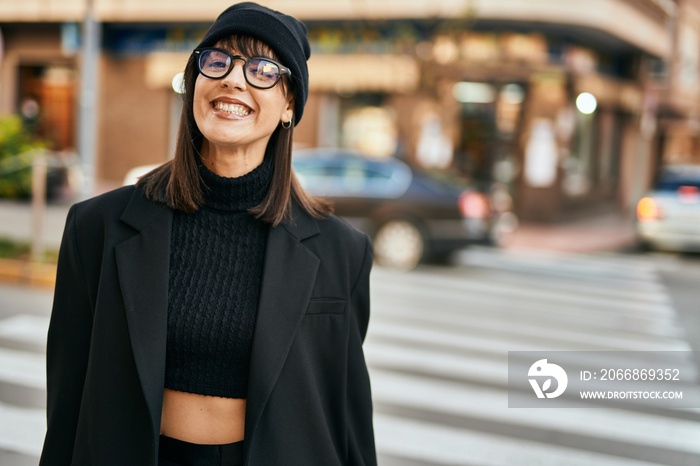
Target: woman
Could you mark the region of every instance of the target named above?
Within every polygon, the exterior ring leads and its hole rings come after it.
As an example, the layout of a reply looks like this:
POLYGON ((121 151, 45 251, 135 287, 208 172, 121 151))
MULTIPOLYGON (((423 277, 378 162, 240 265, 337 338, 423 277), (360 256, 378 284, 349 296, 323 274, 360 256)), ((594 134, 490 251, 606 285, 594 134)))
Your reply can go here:
POLYGON ((223 11, 190 57, 184 74, 185 92, 178 144, 174 160, 148 174, 137 183, 73 206, 69 213, 61 249, 48 342, 48 425, 41 465, 376 465, 370 386, 362 349, 369 316, 369 277, 373 254, 368 238, 332 215, 329 205, 303 192, 291 170, 292 127, 301 120, 308 91, 307 59, 310 53, 305 26, 294 18, 252 3, 241 3, 223 11))

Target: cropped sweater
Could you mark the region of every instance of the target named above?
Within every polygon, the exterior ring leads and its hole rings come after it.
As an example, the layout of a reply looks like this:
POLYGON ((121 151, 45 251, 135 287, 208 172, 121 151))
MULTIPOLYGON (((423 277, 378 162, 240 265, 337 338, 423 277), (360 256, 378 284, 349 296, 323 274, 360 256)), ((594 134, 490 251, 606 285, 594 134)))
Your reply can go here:
POLYGON ((230 398, 246 398, 253 332, 255 325, 269 225, 253 217, 247 210, 260 203, 269 189, 273 171, 271 154, 267 154, 262 164, 241 177, 229 178, 218 176, 199 163, 200 174, 205 187, 205 204, 193 214, 174 212, 171 240, 165 388, 197 394, 230 398))

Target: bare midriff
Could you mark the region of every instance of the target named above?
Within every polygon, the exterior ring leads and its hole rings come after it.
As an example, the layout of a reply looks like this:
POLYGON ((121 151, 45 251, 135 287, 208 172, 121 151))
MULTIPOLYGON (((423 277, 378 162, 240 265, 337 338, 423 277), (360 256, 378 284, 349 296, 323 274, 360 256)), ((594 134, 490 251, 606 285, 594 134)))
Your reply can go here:
POLYGON ((192 443, 203 444, 224 444, 236 442, 244 439, 244 434, 246 399, 236 398, 227 398, 201 395, 165 389, 163 401, 161 424, 161 434, 170 437, 192 443))

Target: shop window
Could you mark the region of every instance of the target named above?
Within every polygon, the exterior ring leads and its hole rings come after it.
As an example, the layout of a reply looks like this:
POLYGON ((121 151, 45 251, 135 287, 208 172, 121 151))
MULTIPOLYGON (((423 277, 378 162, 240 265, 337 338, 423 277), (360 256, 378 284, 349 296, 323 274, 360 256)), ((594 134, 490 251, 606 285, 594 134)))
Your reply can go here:
POLYGON ((457 169, 474 180, 488 182, 496 180, 506 183, 512 182, 515 171, 515 161, 517 157, 517 136, 520 130, 522 110, 526 95, 525 87, 518 83, 497 84, 485 83, 459 82, 453 88, 453 96, 461 104, 459 140, 455 162, 457 169))
POLYGON ((571 156, 566 161, 565 165, 564 190, 567 194, 573 197, 585 195, 590 191, 592 180, 591 173, 593 169, 593 156, 594 116, 576 113, 576 126, 571 156))
POLYGON ((598 133, 598 113, 594 105, 587 99, 582 99, 580 94, 577 99, 577 106, 574 112, 574 132, 570 155, 564 163, 564 171, 563 188, 565 193, 572 197, 584 196, 590 192, 596 180, 596 152, 598 133))
POLYGON ((75 148, 75 70, 69 65, 20 65, 18 69, 19 79, 19 87, 17 95, 16 111, 23 119, 26 126, 36 137, 47 141, 51 148, 55 150, 62 150, 75 148))
POLYGON ((496 124, 501 137, 507 139, 512 139, 515 135, 518 129, 523 104, 525 97, 525 92, 523 86, 512 83, 504 86, 500 90, 496 104, 496 124))
POLYGON ((376 156, 390 156, 396 154, 398 146, 398 131, 395 114, 391 109, 384 105, 383 95, 375 94, 355 95, 352 99, 343 99, 340 106, 341 122, 342 146, 376 156))
POLYGON ((613 187, 617 185, 619 174, 620 154, 622 147, 622 126, 625 116, 624 114, 610 110, 605 110, 600 112, 600 120, 599 124, 600 132, 600 156, 597 162, 597 174, 596 183, 602 187, 613 187))

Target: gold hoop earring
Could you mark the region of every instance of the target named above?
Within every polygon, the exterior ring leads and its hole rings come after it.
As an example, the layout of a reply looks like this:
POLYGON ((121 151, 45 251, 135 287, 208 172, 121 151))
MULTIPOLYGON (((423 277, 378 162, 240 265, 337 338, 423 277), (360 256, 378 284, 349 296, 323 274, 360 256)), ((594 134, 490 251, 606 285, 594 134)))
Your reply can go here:
POLYGON ((292 120, 290 120, 286 122, 281 122, 281 126, 285 129, 290 129, 292 125, 292 120))

